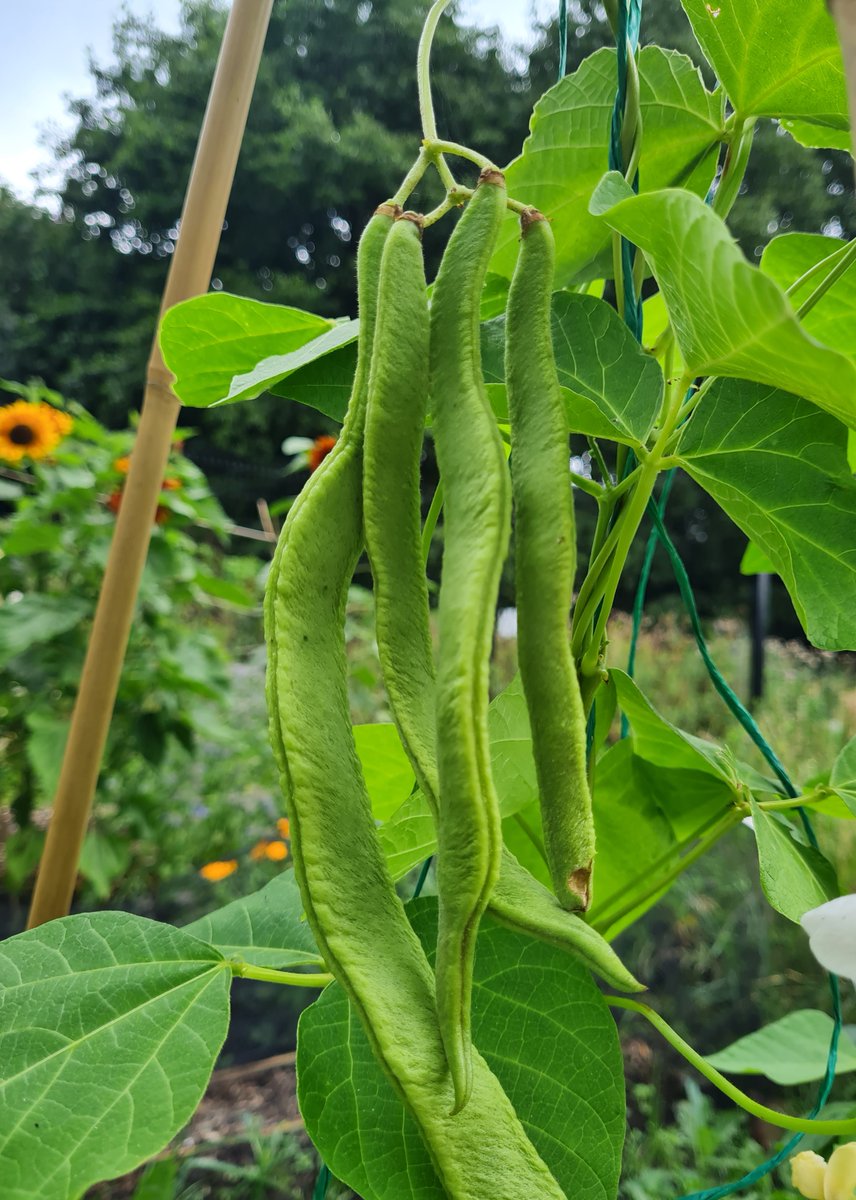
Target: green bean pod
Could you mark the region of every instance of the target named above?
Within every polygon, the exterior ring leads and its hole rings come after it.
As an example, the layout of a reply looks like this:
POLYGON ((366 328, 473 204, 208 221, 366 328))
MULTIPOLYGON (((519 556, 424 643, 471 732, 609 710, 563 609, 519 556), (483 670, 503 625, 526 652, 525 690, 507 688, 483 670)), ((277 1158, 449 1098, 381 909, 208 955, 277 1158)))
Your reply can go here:
POLYGON ((563 908, 585 910, 590 904, 595 837, 590 792, 587 779, 585 717, 569 639, 568 618, 576 566, 576 539, 566 423, 551 339, 550 313, 555 251, 550 223, 536 210, 528 209, 521 216, 522 241, 508 299, 506 322, 506 379, 511 427, 511 461, 515 527, 515 554, 519 668, 529 712, 547 858, 556 895, 563 908))
MULTIPOLYGON (((429 319, 418 223, 413 214, 404 214, 390 232, 383 255, 376 336, 385 353, 373 358, 365 423, 363 486, 365 537, 373 574, 377 644, 384 681, 393 716, 420 787, 436 821, 439 789, 435 725, 436 689, 427 586, 420 541, 420 462, 428 397, 427 374, 429 319)), ((488 910, 505 924, 575 953, 610 985, 629 992, 641 989, 609 944, 579 917, 562 909, 555 898, 503 847, 499 878, 488 904, 488 910)))
POLYGON ((439 782, 438 865, 439 923, 436 968, 440 1025, 454 1082, 457 1110, 465 1105, 471 1088, 470 1000, 477 928, 499 873, 502 842, 500 812, 490 770, 487 723, 489 668, 497 590, 509 539, 510 493, 506 460, 480 372, 479 305, 484 278, 506 207, 505 179, 499 171, 487 169, 447 245, 434 288, 431 311, 430 392, 436 450, 445 488, 444 550, 438 614, 439 640, 436 703, 436 729, 439 782))
POLYGON ((527 1200, 533 1196, 565 1200, 564 1194, 530 1142, 501 1086, 479 1055, 474 1060, 474 1102, 465 1113, 452 1118, 453 1087, 438 1026, 433 973, 399 901, 379 843, 352 735, 347 690, 347 667, 343 623, 348 586, 362 546, 362 446, 369 359, 374 344, 378 269, 392 217, 388 210, 373 218, 361 240, 358 258, 361 327, 357 371, 349 410, 338 444, 310 480, 285 522, 269 579, 265 602, 270 729, 291 825, 294 867, 308 920, 322 953, 361 1021, 378 1062, 415 1118, 445 1193, 454 1200, 527 1200))
MULTIPOLYGON (((427 585, 421 557, 420 461, 428 399, 429 317, 420 228, 414 214, 404 214, 391 231, 384 254, 379 301, 378 340, 385 350, 373 360, 369 389, 364 446, 364 518, 366 543, 373 576, 378 652, 392 713, 421 785, 425 786, 423 762, 434 759, 434 666, 429 622, 427 585)), ((435 805, 436 779, 431 788, 431 803, 435 805)))

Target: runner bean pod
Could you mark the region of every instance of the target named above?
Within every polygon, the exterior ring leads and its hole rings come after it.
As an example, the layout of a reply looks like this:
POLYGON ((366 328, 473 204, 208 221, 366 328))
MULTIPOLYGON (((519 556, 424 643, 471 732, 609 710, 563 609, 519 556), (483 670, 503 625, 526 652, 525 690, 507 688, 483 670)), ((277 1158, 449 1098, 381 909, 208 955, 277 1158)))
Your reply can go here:
POLYGON ((479 337, 479 303, 487 267, 506 208, 505 178, 496 170, 486 169, 446 248, 434 288, 431 311, 430 352, 430 397, 436 450, 445 488, 444 551, 438 613, 439 641, 436 701, 436 728, 439 786, 438 863, 439 924, 436 969, 440 1025, 455 1086, 456 1108, 464 1107, 471 1089, 470 997, 477 928, 499 873, 502 840, 499 807, 490 772, 487 723, 489 662, 498 584, 509 538, 510 492, 504 452, 482 380, 479 337))
MULTIPOLYGON (((429 617, 429 599, 420 541, 420 461, 427 404, 427 375, 429 320, 418 223, 411 214, 404 214, 390 232, 383 255, 376 337, 385 352, 374 356, 369 386, 364 443, 364 532, 373 574, 378 653, 391 710, 420 787, 436 821, 439 790, 435 725, 436 685, 429 617)), ((605 940, 576 915, 564 911, 553 896, 503 847, 499 878, 487 908, 502 922, 573 952, 610 985, 630 992, 640 987, 605 940)))
POLYGON ((537 210, 528 208, 521 216, 522 237, 518 260, 509 293, 506 322, 506 379, 511 427, 511 465, 515 528, 515 560, 519 667, 530 718, 547 859, 556 895, 563 908, 586 909, 590 903, 595 837, 590 790, 587 781, 585 716, 569 639, 568 618, 576 566, 576 539, 566 420, 552 346, 550 320, 555 250, 551 226, 537 210))
POLYGON ((528 1138, 501 1086, 477 1053, 473 1061, 474 1103, 461 1115, 451 1116, 454 1094, 438 1024, 432 971, 395 892, 379 843, 351 731, 343 624, 347 591, 362 544, 362 443, 369 356, 374 340, 376 286, 382 249, 393 215, 386 207, 371 221, 361 241, 358 258, 361 326, 357 371, 349 411, 338 443, 310 480, 285 522, 270 576, 265 602, 270 730, 290 820, 295 870, 307 917, 322 953, 360 1018, 379 1063, 415 1119, 445 1193, 454 1200, 527 1200, 532 1196, 565 1200, 564 1194, 528 1138))

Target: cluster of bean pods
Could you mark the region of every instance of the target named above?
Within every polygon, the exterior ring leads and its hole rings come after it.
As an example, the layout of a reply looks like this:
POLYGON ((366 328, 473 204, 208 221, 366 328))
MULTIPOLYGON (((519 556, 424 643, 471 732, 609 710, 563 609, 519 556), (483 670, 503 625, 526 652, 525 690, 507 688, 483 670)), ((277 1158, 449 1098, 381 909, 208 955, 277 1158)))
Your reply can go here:
POLYGON ((422 218, 391 203, 380 206, 363 233, 358 250, 359 334, 357 371, 341 436, 288 513, 271 572, 265 603, 270 728, 291 824, 294 865, 309 923, 329 967, 348 995, 382 1068, 416 1121, 443 1187, 452 1198, 562 1198, 562 1191, 532 1145, 503 1090, 470 1040, 470 1008, 477 929, 483 913, 575 953, 611 985, 627 991, 640 987, 610 948, 578 913, 588 905, 595 837, 586 774, 583 709, 568 641, 567 617, 575 567, 575 536, 565 423, 549 332, 554 246, 550 226, 535 209, 521 214, 521 250, 508 301, 506 370, 512 431, 512 477, 480 373, 479 304, 484 278, 507 204, 503 174, 486 168, 446 247, 429 310, 421 242, 422 218), (409 923, 381 850, 351 730, 344 631, 345 598, 362 549, 368 552, 375 589, 377 642, 385 686, 403 744, 438 827, 439 930, 434 971, 409 923), (555 894, 533 878, 502 845, 501 816, 491 773, 487 727, 489 659, 499 578, 509 541, 512 500, 515 511, 520 670, 530 718, 547 853, 555 894), (430 631, 428 593, 421 549, 420 462, 426 417, 429 411, 445 493, 444 544, 436 667, 430 631))

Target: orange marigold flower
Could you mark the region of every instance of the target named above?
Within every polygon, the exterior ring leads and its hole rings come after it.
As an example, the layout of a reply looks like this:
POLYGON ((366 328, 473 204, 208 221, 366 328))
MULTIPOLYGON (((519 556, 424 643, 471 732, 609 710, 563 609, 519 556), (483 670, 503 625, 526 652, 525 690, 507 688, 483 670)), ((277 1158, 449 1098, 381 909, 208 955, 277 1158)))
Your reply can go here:
MULTIPOLYGON (((114 515, 118 514, 122 503, 123 495, 123 489, 121 488, 113 491, 106 499, 106 505, 114 515)), ((170 511, 165 505, 158 505, 155 512, 154 519, 155 523, 159 525, 164 524, 170 515, 170 511)))
POLYGON ((181 480, 175 477, 168 477, 163 480, 162 487, 163 490, 176 490, 180 489, 182 485, 181 480))
POLYGON ((61 434, 51 415, 52 407, 42 403, 32 403, 22 400, 17 400, 0 408, 0 459, 14 463, 20 462, 24 458, 35 460, 40 459, 51 453, 61 439, 61 434))
POLYGON ((290 824, 288 818, 279 818, 276 822, 277 828, 280 834, 283 839, 290 839, 290 824))
POLYGON ((266 857, 272 861, 283 861, 288 855, 288 848, 284 841, 274 840, 267 845, 266 852, 266 857))
POLYGON ((329 435, 322 435, 315 438, 312 448, 307 452, 308 463, 310 472, 314 472, 321 464, 336 444, 336 439, 329 435))
POLYGON ((253 846, 249 853, 250 858, 255 861, 263 860, 267 855, 268 846, 270 844, 268 839, 261 839, 253 846))
POLYGON ((130 455, 122 456, 114 460, 113 466, 116 471, 121 474, 127 474, 129 469, 130 461, 130 455))
POLYGON ((232 874, 237 870, 238 864, 236 860, 222 860, 211 862, 205 865, 200 869, 199 873, 202 877, 210 882, 219 882, 232 874))

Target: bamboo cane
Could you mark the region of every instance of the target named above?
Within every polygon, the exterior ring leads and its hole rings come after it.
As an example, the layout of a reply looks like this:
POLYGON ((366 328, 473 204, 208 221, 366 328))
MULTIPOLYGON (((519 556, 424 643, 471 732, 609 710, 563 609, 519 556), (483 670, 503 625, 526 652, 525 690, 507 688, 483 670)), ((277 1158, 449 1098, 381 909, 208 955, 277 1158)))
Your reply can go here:
MULTIPOLYGON (((28 922, 30 928, 69 912, 81 848, 90 813, 148 549, 152 525, 180 405, 172 390, 172 377, 161 357, 156 333, 148 363, 141 417, 88 645, 28 922)), ((179 236, 166 281, 159 316, 176 303, 208 290, 273 0, 234 0, 226 27, 185 196, 179 236)))

